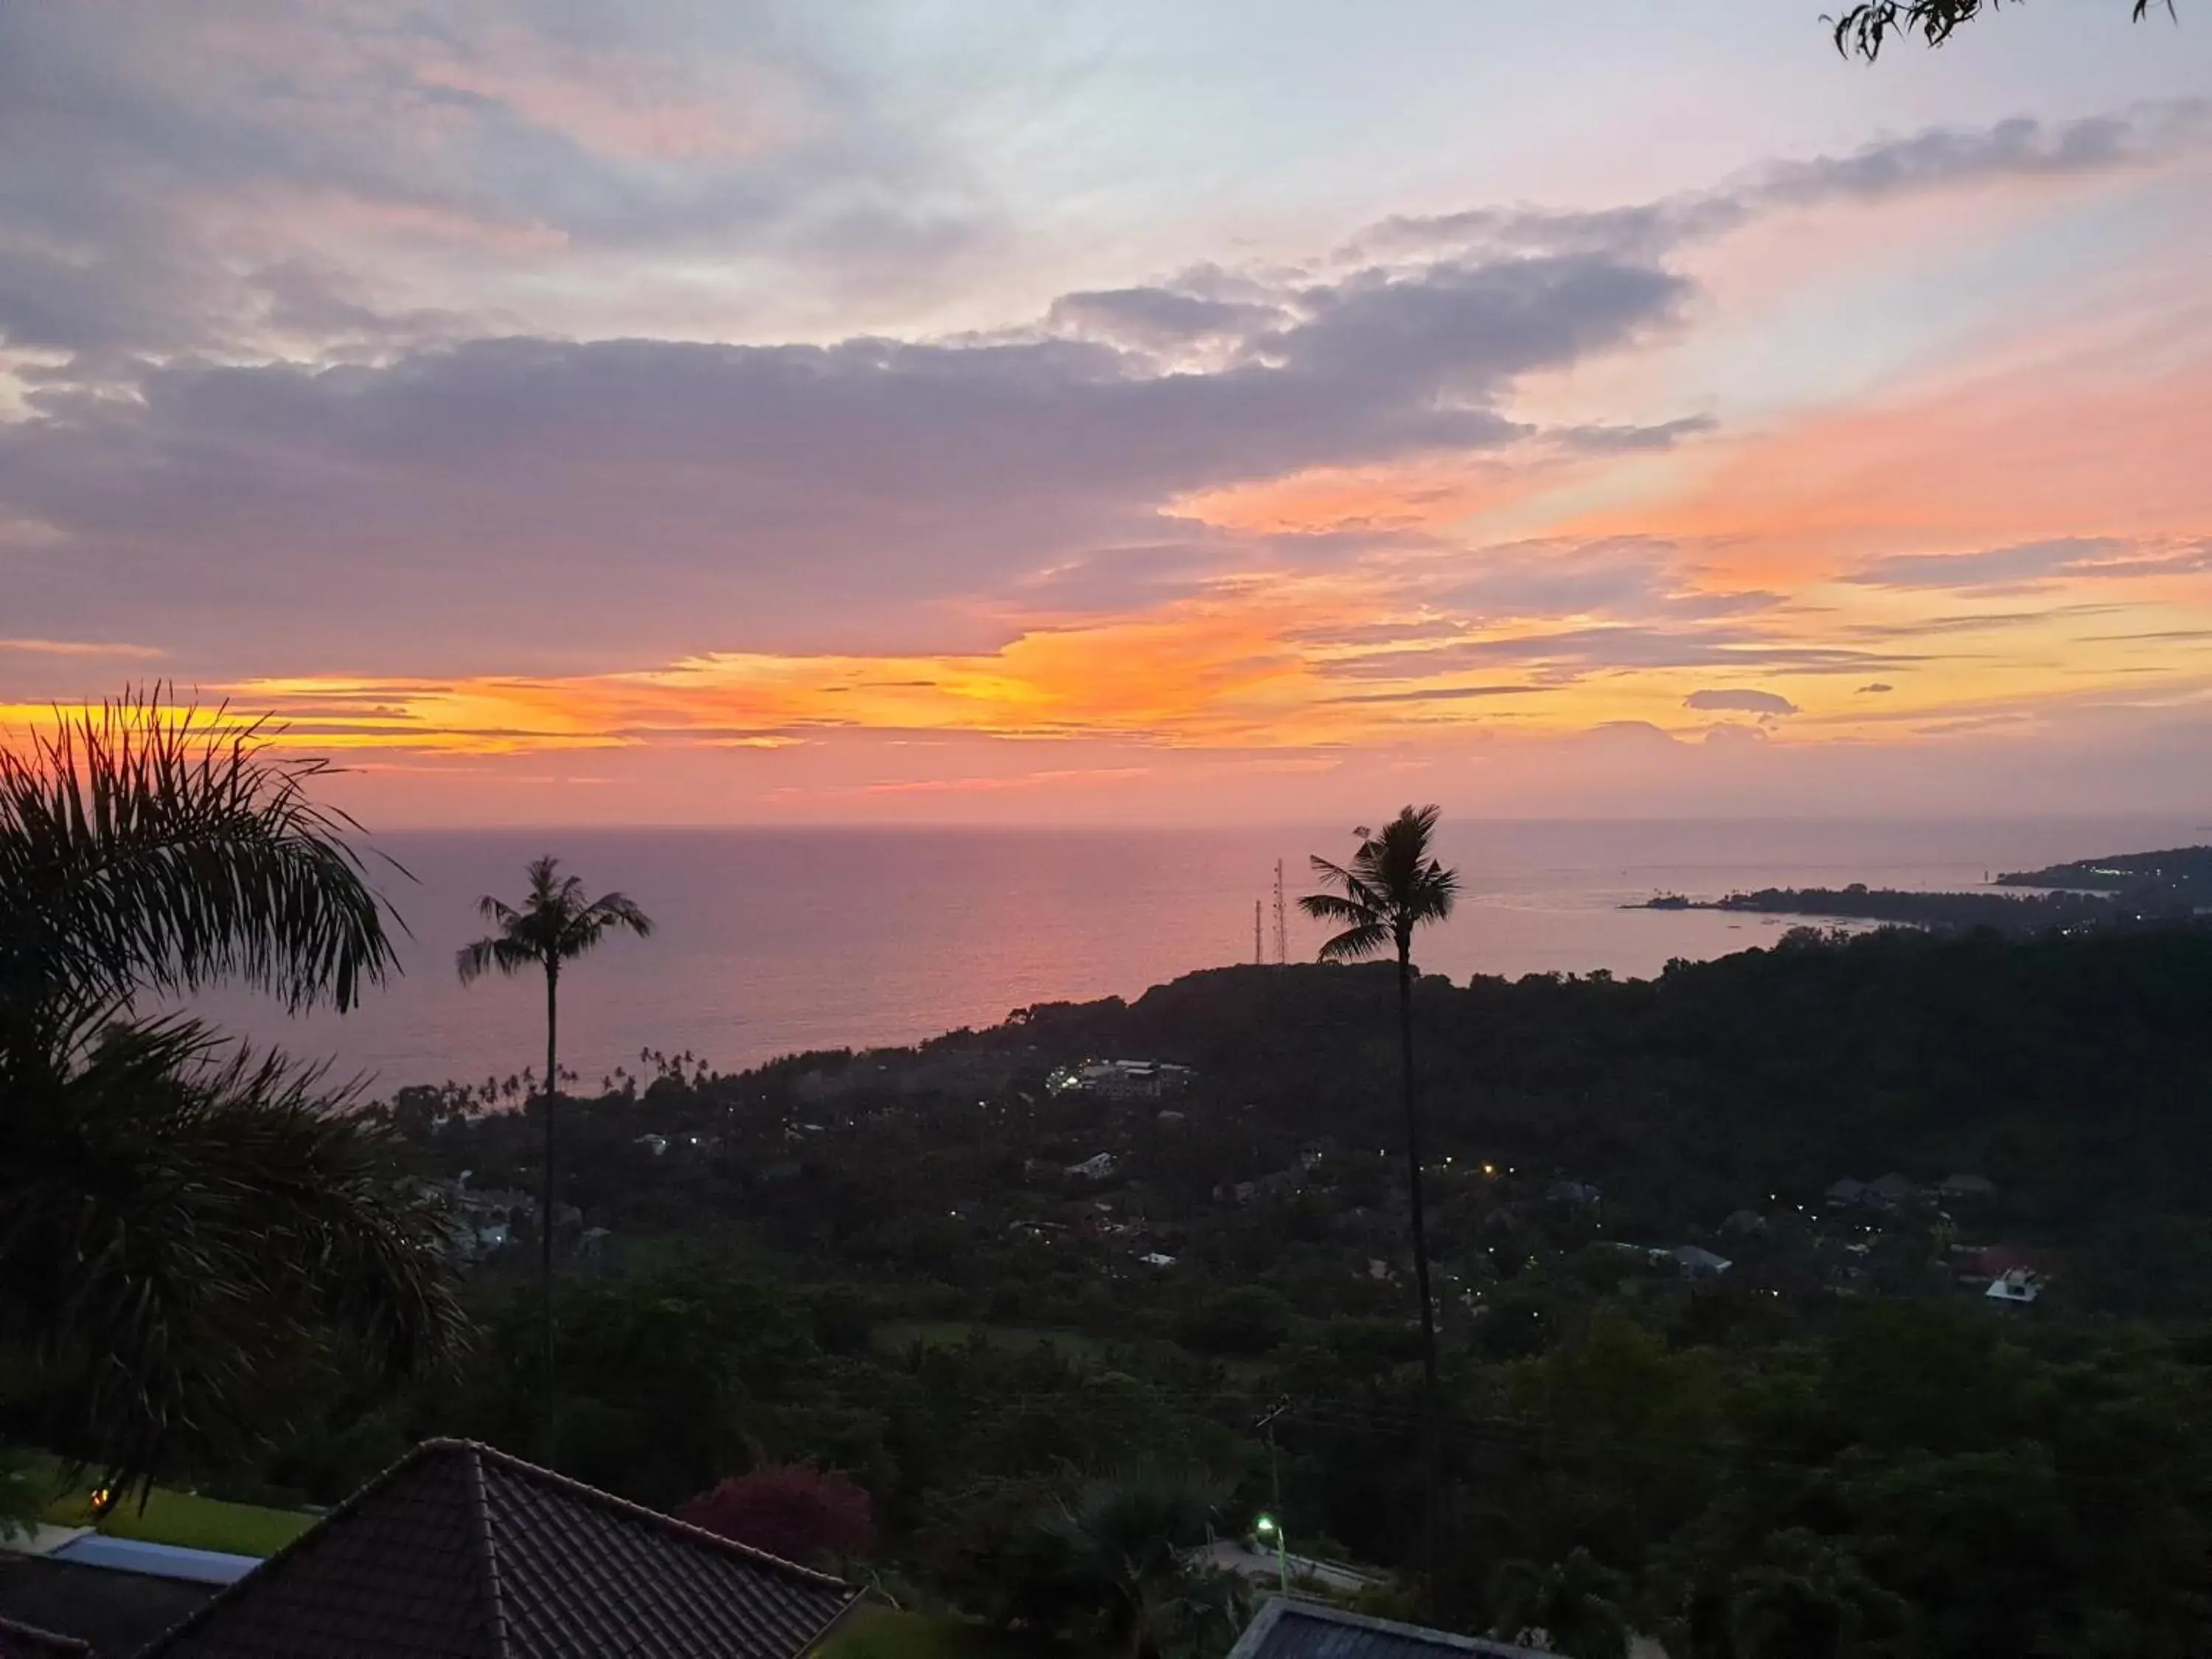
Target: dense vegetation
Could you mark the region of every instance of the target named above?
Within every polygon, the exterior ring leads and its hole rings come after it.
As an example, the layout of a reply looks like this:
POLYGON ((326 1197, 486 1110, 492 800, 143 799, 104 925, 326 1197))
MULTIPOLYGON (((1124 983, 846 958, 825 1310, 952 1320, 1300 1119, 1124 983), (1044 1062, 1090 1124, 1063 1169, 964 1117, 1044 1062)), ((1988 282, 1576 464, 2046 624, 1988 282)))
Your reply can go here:
MULTIPOLYGON (((1548 1628, 1594 1653, 1633 1626, 1686 1655, 2202 1653, 2212 1641, 2205 1517, 2212 1512, 2212 933, 2178 929, 2039 939, 1812 936, 1641 982, 1552 978, 1415 986, 1446 1395, 1438 1614, 1468 1627, 1548 1628), (2036 1306, 2005 1310, 1959 1279, 1977 1244, 2031 1257, 2049 1277, 2036 1306), (1914 1187, 1972 1172, 1995 1191, 1841 1208, 1822 1196, 1838 1177, 1897 1172, 1914 1187), (1651 1250, 1692 1243, 1734 1264, 1708 1278, 1651 1250)), ((868 1571, 901 1600, 1122 1642, 1113 1593, 1074 1594, 1068 1516, 1136 1501, 1103 1477, 1162 1470, 1210 1486, 1223 1533, 1279 1504, 1295 1549, 1413 1574, 1420 1562, 1420 1371, 1396 1135, 1393 969, 1389 967, 1222 969, 1121 1002, 1040 1007, 909 1052, 799 1056, 740 1077, 659 1056, 568 1113, 557 1444, 564 1468, 647 1502, 672 1506, 750 1467, 808 1464, 851 1474, 873 1504, 868 1571), (1198 1068, 1187 1092, 1120 1101, 1045 1082, 1054 1068, 1099 1054, 1173 1060, 1198 1068)), ((328 1384, 312 1421, 258 1463, 259 1487, 331 1498, 424 1431, 465 1432, 534 1451, 539 1409, 526 1204, 514 1240, 469 1270, 483 1334, 461 1374, 398 1394, 328 1384)), ((383 1110, 432 1180, 471 1171, 461 1204, 532 1189, 535 1109, 483 1109, 483 1088, 405 1091, 383 1110)), ((1171 1641, 1218 1640, 1232 1623, 1191 1599, 1171 1641)))
POLYGON ((2002 873, 1996 878, 2000 885, 2059 889, 2109 894, 2142 914, 2177 907, 2197 909, 2212 901, 2212 847, 2194 846, 2142 853, 2106 855, 2029 871, 2002 873))

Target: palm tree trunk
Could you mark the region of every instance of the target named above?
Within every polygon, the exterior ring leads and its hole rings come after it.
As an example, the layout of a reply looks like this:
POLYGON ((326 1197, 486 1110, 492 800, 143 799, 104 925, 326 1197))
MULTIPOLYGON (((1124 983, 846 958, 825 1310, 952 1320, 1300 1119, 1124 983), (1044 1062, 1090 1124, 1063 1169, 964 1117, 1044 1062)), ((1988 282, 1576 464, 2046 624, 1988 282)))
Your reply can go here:
POLYGON ((1425 1219, 1422 1158, 1415 1085, 1410 939, 1400 938, 1398 952, 1401 1073, 1409 1176, 1410 1211, 1417 1292, 1419 1299, 1424 1371, 1423 1426, 1424 1431, 1425 1600, 1431 1617, 1436 1612, 1438 1509, 1438 1376, 1436 1334, 1425 1219))
POLYGON ((544 1413, 542 1455, 550 1467, 556 1455, 556 1336, 554 1290, 554 1211, 557 1061, 557 961, 548 961, 546 967, 546 1066, 543 1103, 543 1167, 540 1235, 544 1413))

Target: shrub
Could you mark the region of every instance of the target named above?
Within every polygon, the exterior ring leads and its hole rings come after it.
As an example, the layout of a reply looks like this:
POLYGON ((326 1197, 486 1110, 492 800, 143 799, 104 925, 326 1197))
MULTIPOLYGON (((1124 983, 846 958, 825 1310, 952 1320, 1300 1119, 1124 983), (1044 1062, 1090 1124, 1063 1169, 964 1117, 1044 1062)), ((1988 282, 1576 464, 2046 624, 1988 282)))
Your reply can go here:
POLYGON ((676 1517, 690 1524, 789 1561, 810 1565, 825 1559, 841 1562, 866 1553, 875 1535, 870 1494, 848 1475, 802 1465, 769 1465, 725 1480, 681 1506, 676 1517))

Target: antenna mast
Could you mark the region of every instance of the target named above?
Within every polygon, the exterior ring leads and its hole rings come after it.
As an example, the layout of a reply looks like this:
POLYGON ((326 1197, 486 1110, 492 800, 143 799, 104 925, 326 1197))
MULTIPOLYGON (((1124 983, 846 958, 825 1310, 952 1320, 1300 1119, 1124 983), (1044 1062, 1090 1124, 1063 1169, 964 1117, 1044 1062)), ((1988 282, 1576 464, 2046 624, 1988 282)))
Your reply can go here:
POLYGON ((1254 965, 1262 965, 1265 960, 1262 943, 1261 901, 1255 899, 1254 919, 1254 965))
POLYGON ((1279 859, 1276 861, 1273 910, 1277 961, 1279 964, 1287 964, 1287 937, 1284 869, 1283 861, 1279 859))

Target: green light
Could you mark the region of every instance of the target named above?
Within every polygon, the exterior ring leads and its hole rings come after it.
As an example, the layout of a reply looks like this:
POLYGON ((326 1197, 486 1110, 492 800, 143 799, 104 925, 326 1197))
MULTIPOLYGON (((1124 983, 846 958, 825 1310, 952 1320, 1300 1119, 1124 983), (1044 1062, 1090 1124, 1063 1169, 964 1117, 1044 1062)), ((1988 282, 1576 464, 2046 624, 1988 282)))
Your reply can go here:
POLYGON ((1276 1523, 1271 1516, 1262 1515, 1257 1518, 1255 1524, 1256 1531, 1262 1534, 1271 1534, 1276 1530, 1276 1523))

